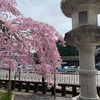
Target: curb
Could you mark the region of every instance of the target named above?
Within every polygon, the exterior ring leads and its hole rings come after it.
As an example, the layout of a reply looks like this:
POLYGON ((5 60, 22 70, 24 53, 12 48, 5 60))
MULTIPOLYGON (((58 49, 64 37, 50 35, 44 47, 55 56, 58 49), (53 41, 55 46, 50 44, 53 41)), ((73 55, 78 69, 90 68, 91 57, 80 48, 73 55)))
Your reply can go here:
POLYGON ((14 100, 14 94, 13 92, 12 99, 10 100, 14 100))

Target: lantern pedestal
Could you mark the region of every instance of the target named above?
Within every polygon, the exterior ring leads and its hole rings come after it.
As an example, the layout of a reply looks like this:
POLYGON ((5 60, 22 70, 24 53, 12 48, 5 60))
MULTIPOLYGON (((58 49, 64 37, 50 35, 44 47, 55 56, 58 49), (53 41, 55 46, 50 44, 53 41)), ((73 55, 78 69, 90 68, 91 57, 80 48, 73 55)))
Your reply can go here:
POLYGON ((94 60, 95 54, 94 56, 95 52, 95 49, 96 45, 92 43, 87 44, 87 43, 83 44, 77 46, 79 51, 80 68, 79 70, 80 82, 81 93, 78 98, 78 100, 99 100, 99 97, 97 96, 96 81, 96 76, 97 72, 95 68, 95 58, 94 60))
POLYGON ((96 26, 93 26, 89 25, 91 26, 87 25, 89 26, 80 27, 76 29, 71 30, 71 31, 66 33, 65 38, 66 42, 71 45, 74 46, 76 46, 79 52, 79 67, 80 65, 79 72, 80 88, 80 95, 75 99, 78 100, 99 100, 99 96, 97 94, 97 87, 96 89, 97 82, 96 84, 97 80, 96 81, 97 70, 95 68, 95 52, 96 46, 100 41, 99 37, 97 36, 99 33, 100 29, 96 26))

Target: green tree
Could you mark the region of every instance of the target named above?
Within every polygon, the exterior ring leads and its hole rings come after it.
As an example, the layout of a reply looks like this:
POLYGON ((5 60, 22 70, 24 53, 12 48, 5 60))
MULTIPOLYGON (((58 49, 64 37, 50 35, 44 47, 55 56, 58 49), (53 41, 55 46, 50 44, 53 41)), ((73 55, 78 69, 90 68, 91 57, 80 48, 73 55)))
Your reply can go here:
POLYGON ((64 46, 64 47, 58 44, 60 43, 58 41, 57 46, 58 50, 61 56, 77 56, 78 55, 78 51, 76 47, 73 47, 69 45, 64 46))

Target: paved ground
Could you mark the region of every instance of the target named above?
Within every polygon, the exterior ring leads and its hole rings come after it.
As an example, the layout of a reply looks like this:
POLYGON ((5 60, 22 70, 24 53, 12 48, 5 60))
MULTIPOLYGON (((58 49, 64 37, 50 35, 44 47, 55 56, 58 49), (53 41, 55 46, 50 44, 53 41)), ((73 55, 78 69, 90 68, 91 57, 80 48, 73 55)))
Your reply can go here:
POLYGON ((37 93, 38 94, 27 93, 23 93, 19 92, 21 93, 17 92, 14 92, 15 96, 14 94, 14 100, 71 100, 71 98, 64 97, 56 96, 56 98, 53 98, 55 97, 48 94, 45 95, 37 93))

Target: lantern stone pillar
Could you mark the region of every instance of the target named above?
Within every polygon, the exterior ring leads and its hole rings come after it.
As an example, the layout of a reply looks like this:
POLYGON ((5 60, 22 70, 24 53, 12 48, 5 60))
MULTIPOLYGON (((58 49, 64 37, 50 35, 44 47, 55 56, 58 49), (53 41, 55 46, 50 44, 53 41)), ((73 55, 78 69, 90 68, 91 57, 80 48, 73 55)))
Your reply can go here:
POLYGON ((100 0, 62 0, 61 3, 61 9, 64 15, 68 17, 72 18, 72 30, 66 33, 64 38, 66 42, 66 44, 77 47, 77 48, 79 51, 79 64, 80 68, 79 70, 80 88, 80 92, 79 96, 73 99, 74 100, 100 100, 98 94, 97 96, 97 91, 96 84, 97 86, 96 80, 97 70, 95 68, 95 50, 96 46, 100 44, 100 28, 98 27, 97 16, 100 12, 100 0))
POLYGON ((80 66, 81 66, 79 70, 80 80, 81 90, 81 94, 79 96, 79 100, 99 100, 99 98, 97 94, 96 85, 96 76, 97 72, 94 66, 95 66, 94 56, 95 48, 95 44, 82 44, 84 45, 79 45, 78 48, 79 52, 80 66))

